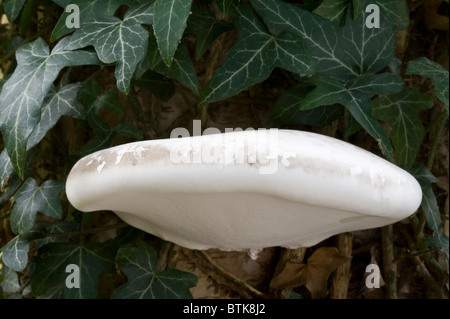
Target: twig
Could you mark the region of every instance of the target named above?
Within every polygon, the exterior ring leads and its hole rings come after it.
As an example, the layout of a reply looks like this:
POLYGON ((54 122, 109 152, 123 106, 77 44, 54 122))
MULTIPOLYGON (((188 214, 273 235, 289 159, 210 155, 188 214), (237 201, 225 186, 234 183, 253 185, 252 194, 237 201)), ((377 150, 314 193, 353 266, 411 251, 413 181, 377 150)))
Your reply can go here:
MULTIPOLYGON (((348 261, 341 265, 337 268, 335 277, 333 279, 332 290, 331 288, 330 297, 332 299, 346 299, 351 275, 351 258, 348 261)), ((340 254, 344 256, 351 256, 352 252, 352 243, 353 237, 352 233, 345 233, 337 235, 337 248, 340 254)))
POLYGON ((237 293, 243 298, 248 299, 255 298, 259 299, 269 297, 264 294, 244 281, 228 271, 218 264, 216 262, 207 252, 203 251, 192 250, 186 249, 182 249, 183 253, 194 262, 196 266, 206 273, 214 280, 218 283, 227 287, 231 289, 237 293))
POLYGON ((386 291, 388 299, 398 299, 397 288, 397 279, 396 281, 397 273, 397 265, 394 256, 393 231, 393 225, 389 225, 381 228, 382 242, 383 265, 384 273, 384 277, 386 285, 386 291))

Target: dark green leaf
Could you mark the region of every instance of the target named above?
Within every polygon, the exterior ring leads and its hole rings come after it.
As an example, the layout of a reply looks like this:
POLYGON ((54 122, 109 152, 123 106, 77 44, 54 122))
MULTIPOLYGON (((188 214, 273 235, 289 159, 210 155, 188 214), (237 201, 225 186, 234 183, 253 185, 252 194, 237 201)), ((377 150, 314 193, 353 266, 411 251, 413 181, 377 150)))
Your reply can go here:
POLYGON ((367 0, 352 0, 353 6, 353 15, 354 19, 357 19, 359 14, 366 8, 367 0))
POLYGON ((9 21, 12 22, 17 18, 27 0, 4 0, 4 4, 3 4, 5 12, 6 15, 9 21))
POLYGON ((166 65, 170 67, 176 51, 181 40, 191 8, 192 0, 156 0, 154 11, 154 30, 159 49, 162 57, 166 65))
POLYGON ((207 50, 218 36, 223 33, 232 29, 233 25, 229 23, 217 19, 211 11, 204 9, 197 9, 197 7, 194 7, 188 21, 188 25, 186 29, 186 33, 192 34, 196 36, 196 44, 195 59, 199 60, 201 57, 207 50))
POLYGON ((65 7, 68 5, 70 0, 53 0, 53 2, 59 5, 59 6, 64 8, 65 7))
POLYGON ((299 107, 303 99, 314 87, 310 85, 307 86, 300 84, 283 93, 281 97, 278 99, 272 112, 272 118, 277 122, 284 124, 301 124, 322 127, 343 115, 343 107, 340 105, 330 105, 314 108, 309 110, 301 111, 299 107))
POLYGON ((349 0, 324 0, 313 12, 318 15, 326 19, 339 25, 343 24, 347 15, 348 7, 349 9, 350 4, 349 0))
POLYGON ((223 16, 226 16, 229 11, 232 4, 233 4, 234 0, 215 0, 216 3, 219 9, 222 13, 223 16))
POLYGON ((96 17, 94 21, 86 23, 82 28, 78 29, 70 38, 70 43, 66 45, 66 49, 73 50, 93 45, 101 61, 108 64, 117 62, 115 73, 117 81, 117 86, 120 91, 126 94, 128 93, 131 79, 139 62, 143 59, 147 51, 148 43, 148 31, 141 24, 153 24, 153 1, 146 1, 144 4, 130 8, 126 13, 123 20, 113 16, 104 16, 96 17))
POLYGON ((446 260, 447 264, 447 268, 448 270, 449 254, 449 237, 441 231, 442 232, 434 232, 431 236, 427 237, 427 244, 430 246, 438 249, 446 255, 447 259, 446 260))
MULTIPOLYGON (((343 24, 345 22, 349 8, 353 7, 353 14, 354 19, 358 18, 361 13, 364 12, 367 4, 367 0, 324 0, 319 7, 314 10, 315 13, 339 25, 343 24)), ((409 12, 407 4, 405 0, 379 0, 375 1, 371 1, 370 4, 377 4, 380 8, 380 14, 385 15, 387 19, 394 23, 398 29, 404 29, 408 27, 409 23, 409 12)))
POLYGON ((38 250, 38 255, 35 259, 36 267, 34 275, 31 282, 31 288, 33 293, 38 296, 43 294, 52 288, 63 286, 69 273, 66 273, 66 267, 71 264, 79 266, 80 284, 80 288, 65 288, 65 298, 96 298, 98 295, 98 279, 100 274, 108 272, 114 272, 115 268, 114 259, 117 249, 111 242, 105 242, 103 243, 90 243, 82 246, 68 243, 51 243, 44 246, 38 250))
MULTIPOLYGON (((79 7, 80 15, 80 26, 89 22, 95 21, 97 17, 98 18, 105 16, 112 16, 119 6, 123 4, 133 4, 137 1, 123 0, 73 0, 69 1, 64 1, 67 3, 57 3, 61 6, 65 7, 70 4, 74 4, 79 7)), ((52 42, 71 32, 75 30, 67 27, 66 22, 67 19, 71 13, 64 11, 56 25, 53 31, 50 39, 52 42)))
POLYGON ((213 102, 225 99, 236 94, 254 84, 263 81, 268 78, 272 71, 276 67, 281 67, 291 72, 305 74, 312 74, 314 70, 314 66, 312 58, 305 50, 301 38, 292 35, 288 33, 282 33, 275 37, 269 33, 264 25, 252 11, 243 6, 233 7, 232 14, 236 26, 239 31, 239 37, 237 41, 228 53, 228 55, 222 66, 218 69, 213 77, 202 91, 198 105, 200 107, 213 102))
POLYGON ((386 73, 375 75, 366 75, 345 83, 325 77, 319 76, 313 78, 312 80, 317 87, 308 94, 302 102, 300 106, 301 111, 324 105, 331 105, 337 103, 344 105, 360 125, 373 137, 377 140, 383 153, 389 160, 393 160, 392 148, 389 140, 380 123, 372 117, 372 112, 370 98, 377 93, 386 94, 395 93, 401 90, 404 84, 402 78, 397 75, 386 73))
POLYGON ((10 242, 0 249, 2 252, 2 261, 6 266, 15 271, 20 272, 24 270, 28 262, 29 243, 19 235, 12 239, 10 242))
POLYGON ((155 72, 149 71, 143 74, 140 78, 133 82, 138 86, 144 88, 151 93, 156 95, 160 100, 165 101, 169 100, 175 92, 175 86, 171 80, 155 72))
POLYGON ((116 262, 123 273, 127 276, 128 280, 126 284, 118 288, 113 294, 113 298, 153 299, 172 298, 192 298, 189 288, 194 287, 197 283, 197 278, 195 275, 178 270, 170 269, 157 273, 155 271, 157 260, 157 254, 150 246, 142 242, 138 242, 138 246, 130 249, 120 248, 117 254, 116 262))
POLYGON ((406 29, 409 25, 410 21, 409 16, 409 10, 408 5, 406 0, 378 0, 374 2, 379 5, 382 11, 380 12, 385 14, 389 20, 393 22, 397 27, 397 28, 401 30, 406 29))
POLYGON ((53 218, 62 218, 62 209, 59 195, 64 188, 64 184, 58 181, 50 180, 45 181, 41 186, 38 186, 36 181, 31 178, 26 180, 24 184, 20 189, 15 196, 15 204, 11 213, 11 220, 10 222, 12 231, 17 234, 23 234, 32 229, 36 222, 37 212, 53 218))
POLYGON ((151 70, 178 81, 190 89, 195 95, 199 96, 199 85, 197 76, 188 50, 185 44, 181 43, 178 48, 172 61, 172 64, 170 68, 162 61, 162 58, 157 48, 155 36, 150 33, 148 58, 151 70))
POLYGON ((30 27, 31 23, 33 19, 33 15, 36 13, 36 9, 37 5, 36 0, 28 0, 28 1, 24 7, 21 16, 20 27, 20 31, 21 35, 25 35, 28 31, 30 27))
POLYGON ((142 134, 131 123, 127 123, 123 121, 113 128, 111 128, 109 124, 104 122, 97 114, 101 108, 117 113, 122 113, 122 109, 120 105, 116 100, 114 93, 108 92, 101 94, 99 84, 95 80, 91 80, 79 91, 79 95, 84 101, 84 105, 87 115, 87 120, 90 126, 97 135, 97 139, 89 143, 82 149, 77 152, 78 157, 86 155, 105 148, 111 147, 115 139, 122 136, 142 139, 142 134))
POLYGON ((437 182, 436 177, 424 166, 420 164, 416 164, 412 169, 412 175, 416 178, 420 185, 422 189, 422 198, 421 207, 424 212, 427 222, 428 227, 435 233, 442 233, 442 221, 439 209, 436 198, 433 191, 431 184, 437 182))
POLYGON ((94 79, 90 79, 79 91, 78 96, 83 99, 84 103, 84 108, 88 114, 97 114, 102 107, 103 109, 119 115, 123 115, 123 111, 122 107, 118 101, 117 96, 115 92, 106 92, 101 94, 100 86, 98 82, 94 79))
POLYGON ((430 78, 432 79, 434 85, 436 97, 444 103, 448 115, 449 113, 449 71, 445 69, 442 65, 432 61, 425 57, 422 57, 410 62, 406 70, 406 74, 414 74, 430 78))
POLYGON ((95 53, 86 51, 68 51, 62 48, 67 44, 66 38, 59 42, 50 53, 47 44, 40 38, 33 42, 25 45, 18 50, 16 54, 18 66, 12 75, 4 85, 0 95, 0 128, 3 134, 4 142, 13 166, 19 176, 23 177, 26 158, 27 140, 41 119, 41 106, 54 81, 62 68, 69 66, 93 64, 99 63, 95 53))
POLYGON ((65 86, 58 90, 58 91, 52 86, 44 100, 41 110, 41 117, 39 122, 31 134, 28 143, 27 148, 30 149, 39 143, 44 137, 47 132, 54 126, 61 116, 68 116, 79 119, 85 119, 85 112, 82 104, 78 101, 77 96, 79 90, 83 85, 80 83, 73 83, 65 86))
POLYGON ((365 25, 366 13, 361 14, 356 20, 350 18, 346 19, 345 27, 341 27, 315 14, 279 0, 250 0, 254 7, 273 33, 289 32, 303 38, 306 47, 313 57, 316 63, 316 73, 344 81, 349 80, 364 74, 380 72, 390 62, 395 48, 396 38, 396 27, 382 14, 379 21, 383 27, 368 29, 365 25))
POLYGON ((431 108, 433 104, 432 98, 425 94, 420 93, 416 88, 405 88, 399 93, 395 95, 382 96, 372 101, 373 116, 378 119, 386 122, 391 126, 392 130, 390 136, 394 145, 396 161, 397 165, 409 169, 414 163, 417 154, 422 144, 423 139, 425 135, 425 130, 419 117, 419 113, 424 110, 431 108))

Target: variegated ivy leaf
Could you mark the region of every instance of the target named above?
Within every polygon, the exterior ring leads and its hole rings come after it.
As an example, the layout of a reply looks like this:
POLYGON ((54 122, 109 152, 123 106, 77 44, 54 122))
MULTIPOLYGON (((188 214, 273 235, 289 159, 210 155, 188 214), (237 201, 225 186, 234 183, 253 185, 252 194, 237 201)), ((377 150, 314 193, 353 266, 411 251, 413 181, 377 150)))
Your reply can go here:
POLYGON ((77 98, 78 92, 82 86, 82 83, 72 83, 63 87, 57 91, 55 87, 52 86, 44 100, 41 110, 41 119, 31 134, 28 143, 28 149, 30 149, 39 143, 44 137, 47 132, 54 126, 61 116, 69 116, 78 119, 85 119, 85 112, 83 106, 77 98))
POLYGON ((127 283, 116 290, 112 297, 115 298, 147 299, 180 298, 192 298, 189 288, 194 287, 197 283, 197 277, 192 274, 178 270, 172 269, 168 269, 161 272, 156 272, 157 255, 153 248, 143 242, 139 241, 137 247, 128 249, 124 248, 119 249, 116 258, 116 262, 121 270, 128 278, 127 283))
MULTIPOLYGON (((75 118, 82 119, 86 116, 83 107, 77 98, 78 91, 82 85, 81 83, 73 83, 65 86, 57 91, 53 85, 51 87, 48 94, 45 98, 41 108, 41 116, 39 121, 30 136, 27 145, 27 150, 29 150, 39 143, 44 137, 47 132, 54 126, 61 116, 70 116, 75 118)), ((0 155, 0 181, 11 175, 14 170, 5 148, 0 155)))
POLYGON ((253 6, 274 35, 283 32, 289 32, 303 38, 306 48, 313 57, 316 64, 316 73, 344 81, 350 80, 362 75, 379 72, 388 65, 392 58, 396 41, 396 26, 384 15, 380 15, 381 28, 367 28, 365 24, 366 13, 361 14, 355 21, 350 16, 343 27, 322 18, 315 14, 279 0, 251 0, 253 6))
POLYGON ((373 137, 377 140, 383 153, 389 160, 393 161, 392 147, 388 138, 381 125, 376 119, 372 117, 371 97, 376 94, 389 94, 396 93, 403 88, 404 82, 400 76, 388 73, 374 75, 366 75, 346 83, 338 81, 328 77, 320 76, 314 76, 311 80, 317 87, 309 93, 300 104, 300 110, 306 110, 325 105, 331 105, 337 103, 344 105, 360 125, 373 137))
POLYGON ((170 67, 174 56, 182 37, 191 8, 192 0, 156 0, 154 11, 154 32, 162 58, 168 67, 170 67))
POLYGON ((39 186, 35 180, 31 178, 28 178, 16 194, 15 197, 15 203, 11 213, 11 218, 10 223, 12 231, 16 234, 23 234, 31 230, 35 225, 38 212, 53 218, 62 218, 62 209, 59 195, 64 188, 64 183, 52 180, 47 180, 39 186))
POLYGON ((12 239, 10 242, 0 249, 2 252, 2 262, 9 268, 15 271, 19 272, 24 270, 28 262, 29 243, 19 235, 12 239))
POLYGON ((392 95, 381 96, 372 101, 373 112, 373 116, 388 123, 392 129, 390 136, 394 146, 395 152, 396 164, 407 169, 411 168, 415 161, 418 152, 422 144, 423 139, 425 135, 425 130, 419 117, 419 113, 432 107, 433 103, 432 98, 428 95, 420 93, 416 88, 404 88, 400 93, 392 95))
POLYGON ((13 22, 19 15, 21 11, 27 0, 4 0, 4 4, 3 4, 5 12, 6 15, 9 21, 13 22))
POLYGON ((148 43, 148 31, 141 24, 153 24, 153 1, 145 1, 143 4, 129 8, 122 20, 113 16, 100 16, 93 21, 87 23, 70 37, 70 41, 64 49, 73 50, 85 47, 90 45, 94 46, 100 60, 105 63, 117 63, 115 72, 118 90, 126 94, 129 92, 130 83, 137 65, 144 57, 147 51, 148 43))
POLYGON ((113 241, 108 241, 101 243, 89 243, 84 245, 69 243, 50 243, 40 248, 35 259, 36 266, 31 283, 31 289, 34 295, 39 296, 44 294, 51 289, 62 287, 65 291, 65 298, 70 299, 92 299, 98 297, 98 284, 100 274, 115 271, 114 257, 117 251, 117 247, 113 241), (66 266, 73 264, 79 267, 79 288, 69 288, 65 286, 66 279, 69 274, 66 271, 66 266))
POLYGON ((207 84, 201 93, 200 100, 197 106, 201 107, 209 103, 225 99, 236 94, 252 85, 263 81, 268 78, 275 67, 281 67, 292 72, 304 74, 312 74, 314 70, 314 65, 312 57, 305 51, 302 39, 289 33, 282 33, 276 36, 270 34, 263 23, 249 8, 242 6, 232 7, 231 13, 236 26, 239 31, 239 37, 237 41, 230 50, 222 66, 218 69, 213 77, 207 84))
MULTIPOLYGON (((134 5, 138 4, 136 0, 71 0, 64 4, 64 7, 71 4, 76 4, 79 8, 80 26, 88 22, 91 22, 103 16, 112 16, 119 7, 119 6, 123 4, 134 5)), ((74 31, 74 29, 68 28, 66 22, 67 18, 73 13, 64 11, 56 25, 53 31, 50 39, 52 42, 56 40, 69 33, 74 31)))
POLYGON ((41 119, 41 106, 54 81, 57 77, 61 69, 67 66, 87 65, 100 63, 94 52, 85 50, 71 51, 63 48, 67 43, 67 38, 59 42, 50 53, 47 44, 40 38, 27 44, 17 50, 16 57, 18 65, 13 74, 4 85, 0 94, 0 128, 2 132, 6 148, 12 164, 19 176, 23 177, 26 158, 27 142, 29 137, 41 119))
POLYGON ((444 103, 448 115, 449 113, 449 71, 445 69, 442 65, 432 61, 425 57, 422 57, 410 62, 407 69, 406 74, 414 74, 424 76, 432 79, 434 85, 436 97, 444 103))

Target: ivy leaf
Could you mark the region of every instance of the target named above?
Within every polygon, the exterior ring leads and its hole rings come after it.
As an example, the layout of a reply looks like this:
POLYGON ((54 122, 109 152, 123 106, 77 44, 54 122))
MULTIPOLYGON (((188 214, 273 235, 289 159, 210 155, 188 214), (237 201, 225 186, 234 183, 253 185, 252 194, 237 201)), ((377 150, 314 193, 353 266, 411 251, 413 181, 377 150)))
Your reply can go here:
POLYGON ((159 99, 163 101, 167 101, 174 95, 175 91, 175 87, 173 81, 155 72, 147 71, 138 79, 134 80, 134 83, 138 86, 144 88, 151 93, 156 95, 159 99))
POLYGON ((350 5, 349 0, 324 0, 313 12, 318 15, 330 21, 340 25, 344 22, 347 15, 347 11, 350 5))
MULTIPOLYGON (((123 4, 128 4, 133 3, 136 1, 124 0, 70 0, 65 4, 61 3, 65 9, 66 5, 74 4, 79 7, 80 16, 79 14, 80 22, 80 26, 88 22, 91 22, 102 16, 112 16, 119 7, 123 4)), ((57 23, 51 35, 50 40, 53 42, 58 39, 67 34, 74 31, 66 26, 66 20, 72 12, 64 11, 57 23)))
POLYGON ((301 124, 322 127, 342 116, 343 112, 343 107, 337 104, 324 106, 302 111, 299 108, 301 103, 304 98, 314 87, 310 85, 299 84, 283 93, 280 98, 276 101, 274 109, 272 111, 272 116, 273 120, 279 123, 291 125, 296 124, 301 124))
MULTIPOLYGON (((84 118, 84 108, 77 99, 77 93, 81 86, 81 83, 75 83, 64 86, 58 92, 53 85, 50 88, 49 92, 45 98, 41 110, 41 117, 30 136, 27 145, 27 150, 29 150, 39 143, 44 137, 47 132, 54 126, 61 116, 65 115, 77 118, 84 118)), ((0 180, 2 180, 8 176, 10 176, 14 170, 7 152, 5 148, 0 155, 0 180)))
POLYGON ((219 9, 222 13, 223 16, 226 16, 229 11, 232 4, 233 4, 234 0, 215 0, 216 3, 219 9))
POLYGON ((67 6, 70 0, 54 0, 52 1, 61 7, 63 7, 63 8, 67 6))
POLYGON ((66 38, 59 42, 50 53, 47 44, 40 38, 33 42, 25 45, 19 49, 16 54, 18 65, 13 74, 4 85, 0 94, 0 128, 3 134, 5 145, 14 168, 20 177, 24 177, 24 169, 26 160, 27 140, 41 119, 41 106, 60 70, 67 66, 98 64, 99 62, 95 53, 87 51, 68 51, 62 48, 67 44, 66 38))
POLYGON ((353 8, 353 16, 355 20, 361 12, 362 11, 364 10, 366 6, 367 0, 352 0, 353 8))
POLYGON ((72 83, 63 87, 57 91, 55 87, 51 86, 49 92, 45 98, 41 110, 41 119, 31 134, 29 139, 27 148, 30 149, 39 143, 44 137, 47 132, 54 126, 61 116, 68 116, 79 119, 85 119, 85 112, 82 104, 78 101, 77 96, 78 92, 82 86, 82 83, 72 83))
POLYGON ((112 128, 97 115, 101 108, 117 114, 122 114, 123 111, 119 102, 118 104, 115 94, 112 92, 108 92, 101 94, 99 84, 95 80, 91 80, 80 90, 79 95, 84 101, 84 106, 86 110, 88 123, 97 136, 97 139, 92 142, 87 144, 84 148, 77 152, 76 156, 80 157, 111 146, 115 139, 119 137, 130 137, 140 139, 142 138, 142 133, 130 123, 128 123, 123 120, 116 126, 112 128))
MULTIPOLYGON (((365 9, 368 0, 324 0, 313 12, 339 25, 343 24, 346 19, 347 13, 352 3, 353 9, 353 16, 355 20, 365 9)), ((370 2, 377 5, 381 8, 380 13, 383 14, 401 30, 407 28, 409 25, 409 13, 408 6, 405 0, 378 0, 370 2)))
POLYGON ((0 249, 2 252, 2 262, 9 268, 15 271, 20 272, 24 270, 28 262, 28 257, 29 245, 28 241, 24 239, 19 235, 12 239, 10 242, 0 249))
POLYGON ((170 68, 174 56, 183 34, 190 12, 192 0, 156 0, 154 11, 154 30, 160 52, 166 65, 170 68))
POLYGON ((420 164, 417 164, 413 166, 411 173, 417 180, 422 188, 422 198, 421 207, 424 212, 427 222, 428 227, 435 233, 442 233, 442 221, 439 209, 436 198, 433 191, 431 184, 437 182, 436 178, 425 166, 420 164))
POLYGON ((91 243, 83 245, 67 243, 51 243, 44 246, 38 250, 38 255, 35 259, 36 267, 31 283, 32 292, 37 296, 44 294, 50 289, 56 287, 64 287, 67 276, 66 269, 68 265, 73 264, 79 267, 79 272, 80 288, 69 288, 65 287, 65 297, 72 299, 88 299, 97 298, 98 294, 98 280, 100 274, 115 271, 114 257, 118 248, 111 241, 100 243, 91 243))
POLYGON ((62 209, 59 195, 64 188, 64 183, 52 180, 47 180, 39 186, 35 180, 31 178, 28 178, 16 194, 15 204, 12 210, 10 223, 12 231, 17 234, 24 234, 32 229, 36 222, 37 212, 39 212, 49 217, 61 219, 62 215, 62 209))
POLYGON ((148 245, 139 241, 137 247, 129 249, 122 248, 117 252, 116 261, 120 269, 128 278, 127 283, 116 290, 113 294, 113 298, 151 299, 174 298, 192 298, 189 288, 194 287, 197 283, 197 277, 192 274, 174 269, 170 269, 157 273, 155 272, 157 261, 157 253, 148 245))
POLYGON ((4 4, 3 4, 5 12, 6 15, 9 21, 12 22, 18 17, 21 11, 27 0, 4 0, 4 4))
POLYGON ((436 97, 444 103, 448 115, 449 113, 449 71, 445 69, 442 65, 432 61, 425 57, 422 57, 410 62, 406 70, 406 74, 414 74, 430 78, 432 79, 434 85, 436 97))
POLYGON ((316 64, 316 74, 323 75, 343 81, 351 80, 364 74, 372 74, 380 71, 390 63, 395 47, 397 31, 394 24, 382 14, 380 18, 381 28, 366 28, 365 23, 366 13, 361 14, 356 20, 347 17, 345 25, 341 27, 310 12, 278 0, 250 0, 258 13, 263 19, 273 34, 278 34, 282 32, 289 32, 303 38, 306 48, 313 57, 316 64))
POLYGON ((374 3, 380 6, 381 10, 387 15, 387 18, 395 24, 400 31, 409 27, 410 21, 409 16, 410 16, 409 12, 409 8, 406 0, 379 0, 374 3))
POLYGON ((101 108, 116 114, 122 115, 123 111, 122 107, 118 101, 115 92, 106 92, 101 95, 101 89, 99 83, 94 79, 90 79, 79 91, 78 96, 84 100, 84 106, 83 111, 85 108, 87 114, 93 113, 94 114, 98 113, 101 108))
POLYGON ((197 75, 188 50, 185 44, 181 42, 173 58, 171 66, 169 67, 162 61, 162 57, 157 47, 156 39, 154 35, 150 34, 149 37, 149 43, 148 58, 150 66, 150 69, 167 77, 178 81, 187 87, 197 96, 199 95, 199 85, 197 75))
POLYGON ((196 7, 194 7, 188 21, 188 25, 186 29, 186 33, 192 34, 196 36, 196 41, 195 60, 198 61, 211 45, 218 36, 223 33, 232 30, 234 26, 230 23, 217 19, 211 11, 204 9, 199 9, 196 7))
POLYGON ((378 141, 384 154, 389 160, 393 161, 392 147, 389 140, 380 123, 372 117, 372 109, 370 99, 375 94, 386 94, 395 93, 401 90, 404 85, 402 78, 397 75, 386 73, 375 75, 366 75, 355 79, 346 83, 322 76, 315 76, 311 81, 317 86, 304 99, 300 106, 301 111, 324 105, 331 105, 337 103, 344 105, 360 125, 373 137, 378 141))
POLYGON ((394 145, 396 160, 396 164, 407 169, 412 167, 425 135, 425 130, 419 117, 419 112, 431 108, 433 104, 432 98, 425 94, 420 93, 416 88, 404 88, 401 92, 395 95, 381 96, 372 101, 372 115, 376 118, 384 121, 388 123, 392 129, 390 136, 394 145))
POLYGON ((314 66, 312 58, 304 49, 302 39, 287 33, 280 34, 275 37, 269 33, 264 25, 252 11, 243 6, 236 6, 231 12, 236 26, 239 31, 239 37, 237 41, 230 50, 227 57, 222 66, 218 69, 213 77, 202 91, 198 105, 200 107, 210 103, 225 99, 236 94, 254 84, 265 80, 270 74, 275 67, 281 67, 291 72, 305 74, 312 74, 314 70, 314 66))
MULTIPOLYGON (((12 294, 17 292, 21 288, 21 284, 20 282, 18 273, 12 270, 8 267, 4 265, 1 267, 2 279, 0 282, 0 287, 4 291, 2 292, 12 294)), ((0 300, 1 298, 1 289, 0 290, 0 300)))
POLYGON ((87 23, 70 37, 70 41, 64 49, 73 50, 85 47, 90 45, 94 46, 100 60, 104 63, 108 64, 117 62, 115 73, 118 89, 128 95, 131 79, 138 64, 144 57, 147 51, 148 41, 148 31, 141 26, 141 24, 153 24, 153 1, 147 1, 140 5, 130 8, 126 13, 123 20, 113 16, 103 16, 97 17, 94 21, 87 23))

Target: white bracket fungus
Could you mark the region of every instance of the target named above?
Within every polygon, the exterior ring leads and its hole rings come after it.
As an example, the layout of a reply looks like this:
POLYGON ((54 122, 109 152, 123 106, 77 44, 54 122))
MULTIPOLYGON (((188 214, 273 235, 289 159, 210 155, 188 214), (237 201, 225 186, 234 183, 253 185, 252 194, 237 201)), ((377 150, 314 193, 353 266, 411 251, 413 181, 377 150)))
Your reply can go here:
POLYGON ((83 158, 73 168, 67 180, 67 196, 74 207, 82 211, 111 210, 130 225, 190 249, 202 249, 217 248, 225 250, 257 249, 276 246, 293 248, 313 245, 333 235, 344 232, 379 227, 399 221, 414 213, 420 204, 422 196, 420 186, 410 174, 382 158, 343 141, 317 134, 290 130, 262 131, 258 130, 189 137, 177 139, 152 140, 123 145, 100 151, 83 158))

